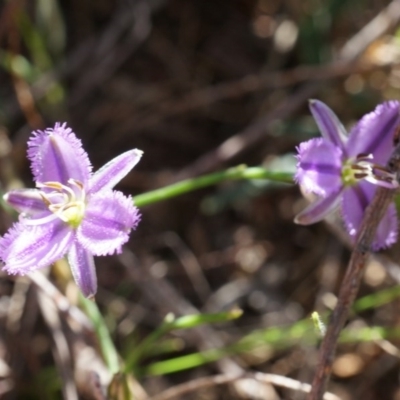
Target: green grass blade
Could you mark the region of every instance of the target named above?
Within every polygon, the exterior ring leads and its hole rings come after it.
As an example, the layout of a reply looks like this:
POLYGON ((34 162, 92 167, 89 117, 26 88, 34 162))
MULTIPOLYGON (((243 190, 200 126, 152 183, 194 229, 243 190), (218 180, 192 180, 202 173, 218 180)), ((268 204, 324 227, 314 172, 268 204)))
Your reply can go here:
POLYGON ((389 303, 394 300, 400 297, 400 284, 392 287, 385 289, 379 291, 363 297, 355 302, 354 307, 353 305, 353 310, 358 313, 369 309, 376 308, 385 304, 389 303))
POLYGON ((229 321, 238 318, 242 315, 242 311, 238 309, 235 309, 230 311, 213 314, 200 314, 183 316, 175 319, 172 315, 167 315, 163 324, 157 329, 146 337, 131 354, 126 360, 124 371, 127 372, 131 371, 136 368, 139 361, 150 352, 156 341, 165 334, 174 330, 190 329, 202 325, 212 323, 220 323, 229 321))

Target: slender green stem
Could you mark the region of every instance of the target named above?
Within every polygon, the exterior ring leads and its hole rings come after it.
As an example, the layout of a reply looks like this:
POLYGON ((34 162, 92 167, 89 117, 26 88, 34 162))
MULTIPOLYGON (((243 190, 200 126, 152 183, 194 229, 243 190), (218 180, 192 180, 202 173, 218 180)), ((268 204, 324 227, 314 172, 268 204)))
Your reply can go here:
POLYGON ((195 190, 216 184, 228 180, 239 180, 264 179, 287 184, 293 183, 293 173, 272 171, 262 167, 248 167, 245 165, 240 165, 235 167, 222 171, 186 180, 158 189, 138 195, 134 197, 134 202, 136 206, 140 207, 175 197, 195 190))
POLYGON ((119 358, 118 353, 114 345, 107 327, 103 318, 95 302, 91 300, 85 298, 81 294, 80 299, 81 304, 87 315, 92 322, 94 326, 97 338, 106 364, 109 370, 112 374, 116 374, 120 370, 119 363, 119 358))

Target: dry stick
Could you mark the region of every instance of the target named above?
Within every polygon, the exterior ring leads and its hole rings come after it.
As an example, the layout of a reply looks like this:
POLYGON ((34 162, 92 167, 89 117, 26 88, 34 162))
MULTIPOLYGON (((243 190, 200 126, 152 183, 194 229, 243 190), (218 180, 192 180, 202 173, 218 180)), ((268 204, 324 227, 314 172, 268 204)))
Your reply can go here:
POLYGON ((229 160, 251 146, 256 144, 270 127, 272 123, 280 118, 286 118, 292 113, 305 103, 306 99, 310 98, 317 90, 320 84, 319 82, 312 82, 306 84, 289 97, 281 102, 278 106, 264 116, 255 121, 241 132, 233 136, 226 140, 215 149, 203 155, 191 164, 175 174, 173 182, 185 179, 211 171, 220 165, 229 160))
MULTIPOLYGON (((213 376, 201 377, 185 383, 177 385, 162 392, 150 398, 149 400, 170 400, 176 398, 182 398, 183 395, 206 388, 229 383, 243 379, 249 379, 261 382, 265 382, 277 386, 295 391, 310 392, 311 385, 293 379, 278 375, 258 372, 252 373, 244 373, 233 375, 222 374, 213 376)), ((341 400, 337 396, 331 393, 325 393, 324 400, 341 400)))
POLYGON ((268 71, 263 73, 248 75, 238 80, 218 84, 208 87, 198 89, 188 93, 178 100, 173 101, 169 98, 163 102, 156 105, 156 109, 151 112, 153 122, 155 114, 159 118, 169 117, 204 107, 222 100, 238 97, 268 89, 275 89, 284 88, 305 82, 328 80, 356 73, 360 74, 374 71, 389 67, 396 67, 399 61, 390 61, 377 64, 367 62, 351 62, 339 60, 329 64, 321 65, 303 65, 284 71, 268 71))
POLYGON ((93 326, 91 322, 85 314, 77 307, 70 303, 70 301, 51 283, 43 273, 37 271, 30 274, 29 275, 30 280, 39 288, 49 297, 54 301, 54 303, 59 310, 59 311, 68 315, 72 318, 79 323, 82 328, 89 332, 93 332, 93 326))
POLYGON ((51 333, 53 340, 53 345, 52 350, 57 369, 61 379, 63 396, 65 400, 78 400, 78 394, 73 375, 71 355, 67 340, 63 331, 60 318, 52 298, 47 296, 43 291, 39 290, 38 293, 38 300, 42 315, 51 333))
MULTIPOLYGON (((396 26, 400 17, 400 0, 394 0, 378 14, 359 31, 347 41, 338 54, 338 59, 329 65, 317 66, 300 66, 291 70, 275 72, 269 71, 263 74, 249 75, 237 81, 218 84, 214 86, 197 90, 187 94, 176 101, 169 99, 164 100, 153 109, 147 110, 145 115, 134 115, 133 119, 129 118, 119 124, 118 132, 130 131, 134 125, 136 130, 148 128, 160 123, 165 118, 171 117, 200 107, 207 106, 217 101, 267 89, 275 89, 306 81, 315 82, 329 79, 353 73, 361 73, 378 68, 388 67, 397 63, 393 61, 379 65, 364 65, 357 60, 373 41, 381 36, 390 29, 396 26)), ((248 129, 232 137, 223 143, 219 147, 196 160, 189 169, 181 170, 178 180, 205 173, 233 157, 256 141, 261 139, 264 132, 269 129, 268 125, 275 119, 286 117, 299 107, 294 107, 289 103, 288 110, 281 115, 275 115, 274 110, 263 119, 259 125, 255 120, 256 128, 261 125, 261 131, 257 138, 252 131, 248 129), (221 152, 219 160, 214 154, 221 152), (239 148, 238 143, 243 141, 243 146, 239 148), (224 153, 231 148, 236 151, 224 153), (269 120, 272 114, 272 121, 269 120), (248 138, 249 142, 244 141, 248 138)), ((307 89, 308 83, 303 86, 307 89)))
POLYGON ((140 115, 132 114, 132 105, 125 102, 124 112, 130 116, 119 127, 118 132, 124 132, 134 125, 136 130, 146 129, 160 124, 163 120, 201 108, 209 106, 219 101, 235 98, 269 89, 273 90, 290 87, 300 83, 322 81, 337 78, 356 73, 360 74, 388 68, 395 68, 399 65, 399 61, 389 61, 377 64, 366 62, 350 62, 342 60, 323 65, 310 65, 300 66, 284 71, 269 71, 257 74, 251 74, 237 80, 225 82, 202 88, 198 88, 175 100, 170 96, 154 105, 149 110, 148 106, 140 115))
MULTIPOLYGON (((145 267, 135 261, 135 258, 129 250, 125 249, 123 253, 119 257, 120 262, 125 266, 128 272, 136 282, 143 281, 141 287, 143 295, 153 303, 158 306, 162 312, 172 312, 176 315, 199 314, 199 310, 197 309, 177 292, 173 286, 169 284, 167 280, 153 278, 145 267)), ((204 325, 182 333, 198 346, 201 351, 211 348, 218 348, 223 346, 224 338, 209 325, 204 325)), ((238 364, 234 358, 228 357, 216 361, 217 366, 224 376, 237 376, 245 373, 244 369, 238 364)), ((240 380, 238 381, 234 380, 233 385, 239 397, 254 398, 254 392, 260 392, 261 388, 257 386, 258 380, 251 385, 247 385, 246 381, 240 380)))
MULTIPOLYGON (((310 83, 306 83, 287 99, 282 102, 265 116, 255 121, 244 130, 226 140, 216 148, 203 155, 188 166, 174 175, 176 181, 185 179, 211 171, 225 162, 230 160, 244 150, 257 143, 261 140, 266 132, 270 129, 273 122, 280 118, 286 118, 304 104, 304 101, 314 95, 319 87, 316 81, 310 83)), ((371 43, 397 24, 400 19, 400 0, 394 0, 388 5, 354 36, 348 40, 339 53, 338 58, 344 62, 352 63, 356 61, 371 43)))
MULTIPOLYGON (((379 224, 385 214, 388 207, 394 198, 395 190, 379 187, 371 203, 367 208, 348 266, 346 273, 342 283, 338 298, 338 302, 332 314, 326 334, 323 339, 320 349, 318 366, 313 379, 311 392, 307 400, 318 400, 322 399, 325 388, 331 373, 332 365, 339 335, 348 316, 349 310, 353 303, 357 294, 361 279, 363 270, 370 252, 370 247, 373 240, 379 224)), ((400 145, 397 145, 390 158, 388 163, 388 167, 392 172, 396 174, 397 181, 399 181, 400 169, 400 145)))

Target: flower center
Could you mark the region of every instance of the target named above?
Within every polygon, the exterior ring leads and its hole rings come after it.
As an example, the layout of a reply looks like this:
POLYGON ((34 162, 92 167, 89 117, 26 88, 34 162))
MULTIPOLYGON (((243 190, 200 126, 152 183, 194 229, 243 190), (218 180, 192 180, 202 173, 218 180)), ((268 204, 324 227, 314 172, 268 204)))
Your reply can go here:
POLYGON ((383 187, 392 188, 397 188, 399 185, 394 174, 387 168, 378 164, 373 163, 373 154, 362 154, 362 153, 353 158, 349 159, 343 164, 342 171, 342 181, 345 186, 352 186, 356 184, 361 180, 364 179, 369 182, 383 187))
POLYGON ((359 174, 358 173, 356 169, 354 169, 355 165, 349 160, 343 164, 342 171, 342 181, 345 186, 351 186, 355 185, 358 181, 359 179, 355 176, 359 174))
POLYGON ((50 211, 62 220, 74 228, 77 228, 80 224, 84 216, 85 210, 85 192, 82 183, 73 179, 68 180, 68 185, 64 185, 58 182, 48 182, 36 185, 40 189, 40 195, 50 211))

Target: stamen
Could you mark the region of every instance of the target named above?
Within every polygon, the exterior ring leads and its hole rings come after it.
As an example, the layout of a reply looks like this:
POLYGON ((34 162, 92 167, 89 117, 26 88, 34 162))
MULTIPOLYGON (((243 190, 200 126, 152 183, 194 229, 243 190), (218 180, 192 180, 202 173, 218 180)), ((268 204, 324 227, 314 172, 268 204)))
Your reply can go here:
POLYGON ((37 186, 41 190, 40 195, 44 203, 52 214, 48 217, 50 221, 53 218, 58 218, 74 227, 78 227, 84 215, 85 203, 85 192, 83 184, 81 182, 74 179, 68 179, 68 185, 64 185, 58 182, 51 181, 43 183, 38 183, 37 186), (44 189, 53 190, 49 193, 44 190, 44 189))
POLYGON ((61 183, 57 182, 49 181, 50 182, 39 183, 38 182, 36 186, 39 188, 51 188, 60 191, 63 189, 63 185, 61 183))
POLYGON ((356 170, 362 171, 365 170, 365 167, 361 165, 357 164, 352 164, 351 167, 351 169, 356 170))
POLYGON ((354 176, 355 178, 360 180, 363 179, 364 179, 370 175, 367 173, 355 173, 354 176))
POLYGON ((83 188, 84 188, 82 183, 81 182, 76 180, 72 178, 71 177, 68 181, 71 185, 75 185, 76 186, 81 190, 83 190, 83 188))
MULTIPOLYGON (((347 166, 352 172, 353 179, 358 180, 364 179, 367 181, 376 185, 388 188, 395 188, 399 187, 399 183, 397 181, 395 176, 387 167, 377 164, 373 163, 373 154, 368 154, 360 153, 355 157, 355 161, 353 163, 349 160, 350 165, 347 166)), ((351 176, 348 176, 348 182, 352 182, 351 176)))
POLYGON ((361 153, 356 156, 357 161, 358 160, 366 160, 373 159, 373 154, 361 153))
POLYGON ((50 201, 47 197, 43 192, 41 192, 39 193, 43 201, 47 207, 50 207, 52 203, 50 201))

